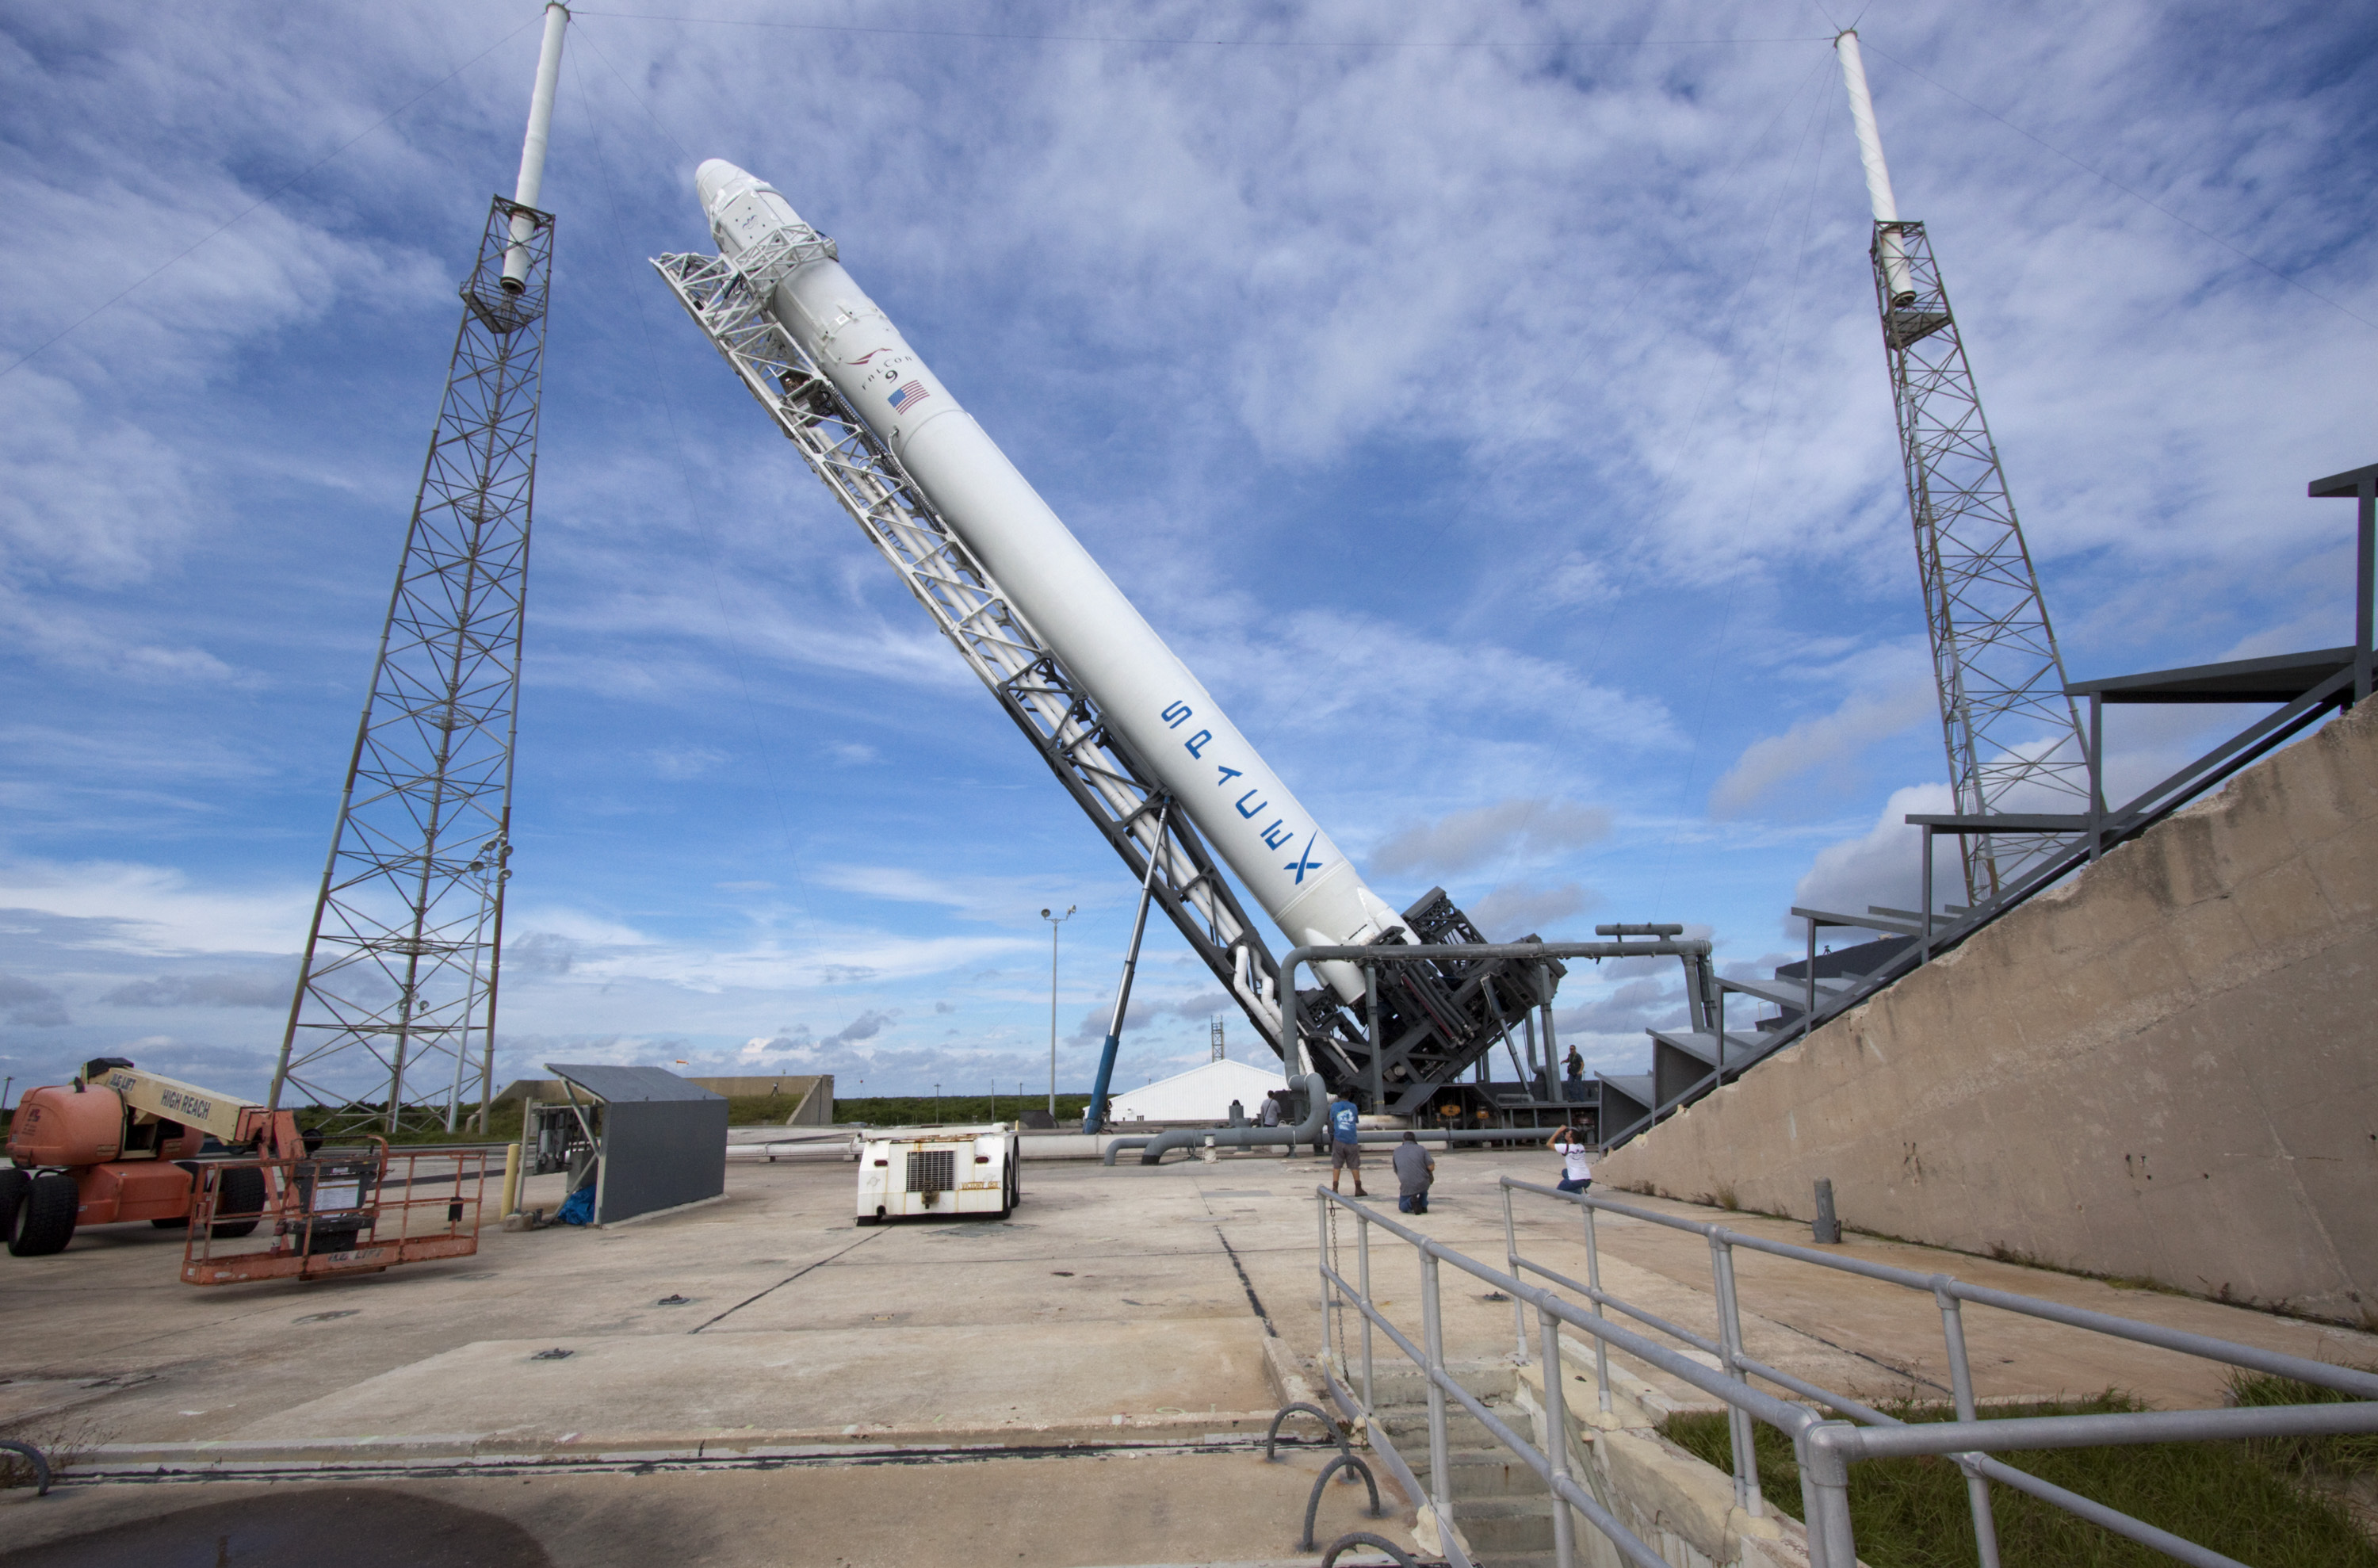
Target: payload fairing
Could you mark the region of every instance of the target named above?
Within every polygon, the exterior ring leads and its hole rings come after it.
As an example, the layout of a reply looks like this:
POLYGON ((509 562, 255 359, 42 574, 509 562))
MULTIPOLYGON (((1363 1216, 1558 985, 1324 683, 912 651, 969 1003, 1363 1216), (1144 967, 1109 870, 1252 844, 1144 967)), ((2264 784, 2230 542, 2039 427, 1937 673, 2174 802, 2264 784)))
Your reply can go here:
MULTIPOLYGON (((1355 946, 1410 937, 1401 918, 1374 892, 1183 663, 1140 614, 1050 507, 833 256, 815 253, 779 277, 766 308, 902 464, 945 523, 1000 584, 1014 609, 1064 662, 1240 880, 1294 943, 1355 946)), ((697 171, 697 187, 715 237, 729 261, 787 234, 813 234, 779 192, 730 163, 711 159, 697 171)), ((1360 971, 1344 964, 1323 966, 1332 987, 1350 1003, 1363 995, 1360 971)))

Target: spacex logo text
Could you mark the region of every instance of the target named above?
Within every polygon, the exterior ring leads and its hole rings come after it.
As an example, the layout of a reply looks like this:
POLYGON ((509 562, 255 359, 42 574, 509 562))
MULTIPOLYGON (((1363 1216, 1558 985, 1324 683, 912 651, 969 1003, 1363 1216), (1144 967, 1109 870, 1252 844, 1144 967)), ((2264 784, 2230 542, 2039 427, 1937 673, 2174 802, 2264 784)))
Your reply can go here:
MULTIPOLYGON (((1257 826, 1258 835, 1267 847, 1277 851, 1293 839, 1295 829, 1273 811, 1260 786, 1241 790, 1231 802, 1238 816, 1257 826)), ((1318 829, 1309 830, 1305 845, 1296 860, 1285 863, 1282 868, 1294 874, 1296 883, 1303 884, 1308 872, 1317 870, 1320 863, 1312 854, 1318 829)), ((1191 756, 1203 760, 1216 740, 1210 729, 1195 728, 1183 738, 1183 745, 1191 756)), ((1169 729, 1179 731, 1195 716, 1192 706, 1177 701, 1163 709, 1159 716, 1169 729)), ((1215 757, 1216 788, 1224 788, 1244 776, 1244 771, 1215 757)))

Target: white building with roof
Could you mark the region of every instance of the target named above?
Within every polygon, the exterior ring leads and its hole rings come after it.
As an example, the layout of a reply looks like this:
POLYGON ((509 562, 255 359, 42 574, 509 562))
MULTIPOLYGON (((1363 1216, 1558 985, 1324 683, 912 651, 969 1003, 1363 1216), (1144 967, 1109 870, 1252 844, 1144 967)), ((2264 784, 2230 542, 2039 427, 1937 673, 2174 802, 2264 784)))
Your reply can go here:
POLYGON ((1259 1119, 1266 1093, 1287 1087, 1285 1077, 1277 1066, 1267 1068, 1228 1059, 1212 1062, 1113 1097, 1111 1103, 1110 1120, 1118 1125, 1137 1121, 1160 1122, 1224 1122, 1231 1101, 1239 1100, 1250 1123, 1259 1119))

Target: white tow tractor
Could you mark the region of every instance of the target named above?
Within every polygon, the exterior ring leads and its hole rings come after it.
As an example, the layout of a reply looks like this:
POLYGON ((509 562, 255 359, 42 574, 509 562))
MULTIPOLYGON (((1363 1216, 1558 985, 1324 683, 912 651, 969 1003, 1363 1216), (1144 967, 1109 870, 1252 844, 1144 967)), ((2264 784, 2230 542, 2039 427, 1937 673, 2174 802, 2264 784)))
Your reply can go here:
POLYGON ((1005 1219, 1019 1200, 1020 1140, 1015 1123, 860 1133, 856 1221, 863 1225, 901 1218, 973 1215, 1005 1219))

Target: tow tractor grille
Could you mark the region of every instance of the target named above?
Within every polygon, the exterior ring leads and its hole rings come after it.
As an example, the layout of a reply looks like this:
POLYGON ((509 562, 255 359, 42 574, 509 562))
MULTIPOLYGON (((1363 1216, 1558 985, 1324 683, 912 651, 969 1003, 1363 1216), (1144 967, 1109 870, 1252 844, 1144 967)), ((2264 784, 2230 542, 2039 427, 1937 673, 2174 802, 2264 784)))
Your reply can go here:
POLYGON ((933 1193, 955 1189, 955 1153, 954 1150, 910 1151, 907 1155, 906 1191, 933 1193))

